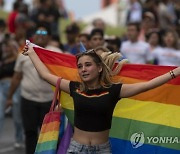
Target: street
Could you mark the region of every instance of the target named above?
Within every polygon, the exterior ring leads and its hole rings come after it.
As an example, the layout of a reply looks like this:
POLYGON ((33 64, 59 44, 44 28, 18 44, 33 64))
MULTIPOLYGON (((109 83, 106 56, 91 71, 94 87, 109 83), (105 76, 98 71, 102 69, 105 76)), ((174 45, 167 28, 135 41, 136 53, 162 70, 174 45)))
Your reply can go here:
POLYGON ((25 154, 25 150, 24 148, 16 149, 14 147, 14 128, 13 121, 11 116, 7 116, 5 119, 5 123, 3 129, 2 138, 0 138, 0 154, 25 154))

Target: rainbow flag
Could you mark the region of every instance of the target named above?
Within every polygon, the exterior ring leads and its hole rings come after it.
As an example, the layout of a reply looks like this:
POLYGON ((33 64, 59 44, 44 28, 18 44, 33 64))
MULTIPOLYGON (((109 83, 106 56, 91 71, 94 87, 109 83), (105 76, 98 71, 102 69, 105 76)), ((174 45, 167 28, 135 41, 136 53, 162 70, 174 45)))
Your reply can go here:
MULTIPOLYGON (((112 127, 110 133, 110 139, 112 146, 113 154, 180 154, 180 78, 177 78, 157 88, 141 94, 137 95, 133 97, 121 99, 117 104, 113 114, 112 127)), ((79 79, 76 67, 76 60, 74 56, 65 54, 58 53, 35 47, 34 49, 42 61, 48 68, 52 73, 67 79, 72 80, 79 80, 79 79)), ((162 66, 145 65, 141 65, 125 64, 120 73, 116 76, 115 76, 114 80, 121 81, 124 83, 135 83, 140 82, 147 81, 155 77, 167 72, 176 67, 162 66)), ((69 120, 73 125, 73 118, 74 110, 72 98, 68 94, 61 92, 61 99, 62 105, 69 120)))

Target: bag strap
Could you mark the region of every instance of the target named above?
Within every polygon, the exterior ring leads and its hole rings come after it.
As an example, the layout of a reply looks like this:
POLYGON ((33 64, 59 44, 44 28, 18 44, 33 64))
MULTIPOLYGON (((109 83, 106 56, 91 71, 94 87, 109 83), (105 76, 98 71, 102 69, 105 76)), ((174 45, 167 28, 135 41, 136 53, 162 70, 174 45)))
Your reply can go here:
MULTIPOLYGON (((63 78, 58 78, 56 85, 56 88, 54 94, 53 101, 51 105, 50 112, 54 111, 55 107, 57 103, 58 98, 57 100, 57 98, 58 94, 60 99, 60 87, 61 79, 63 78)), ((59 106, 59 103, 58 104, 59 106)))

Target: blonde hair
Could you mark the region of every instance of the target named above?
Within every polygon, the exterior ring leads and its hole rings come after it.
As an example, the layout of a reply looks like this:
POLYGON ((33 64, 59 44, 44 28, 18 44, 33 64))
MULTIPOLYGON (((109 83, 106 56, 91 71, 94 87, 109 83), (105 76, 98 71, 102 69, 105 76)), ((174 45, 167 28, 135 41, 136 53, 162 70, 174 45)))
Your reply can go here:
MULTIPOLYGON (((85 55, 90 56, 96 64, 102 67, 102 71, 100 75, 99 82, 100 80, 100 85, 103 87, 110 87, 114 82, 112 81, 112 77, 118 74, 120 71, 123 65, 124 64, 128 62, 128 60, 127 59, 123 59, 120 61, 118 60, 124 57, 120 54, 122 53, 114 52, 115 53, 110 52, 110 50, 104 47, 100 46, 96 48, 97 49, 86 51, 88 52, 81 53, 81 54, 76 56, 78 63, 79 58, 85 55), (102 51, 102 53, 99 53, 98 55, 98 51, 102 51)), ((80 87, 79 87, 81 92, 87 90, 87 87, 84 82, 81 82, 80 87)))
POLYGON ((111 71, 111 75, 113 76, 118 74, 120 71, 123 65, 124 64, 128 62, 128 60, 126 59, 122 59, 123 58, 122 54, 118 52, 113 52, 113 53, 108 49, 104 47, 100 46, 95 49, 96 52, 101 51, 103 52, 101 53, 100 54, 100 55, 105 64, 108 66, 111 71), (119 61, 119 59, 121 59, 123 60, 119 61))
MULTIPOLYGON (((86 55, 86 56, 90 56, 96 64, 97 66, 101 66, 102 67, 102 71, 100 73, 99 81, 101 86, 104 87, 108 87, 112 85, 112 83, 111 79, 112 73, 108 66, 105 64, 102 58, 102 57, 97 54, 96 54, 95 50, 91 50, 80 54, 76 56, 77 60, 78 63, 79 58, 86 55)), ((87 85, 83 82, 81 82, 79 89, 80 87, 80 91, 86 91, 87 89, 87 85)))

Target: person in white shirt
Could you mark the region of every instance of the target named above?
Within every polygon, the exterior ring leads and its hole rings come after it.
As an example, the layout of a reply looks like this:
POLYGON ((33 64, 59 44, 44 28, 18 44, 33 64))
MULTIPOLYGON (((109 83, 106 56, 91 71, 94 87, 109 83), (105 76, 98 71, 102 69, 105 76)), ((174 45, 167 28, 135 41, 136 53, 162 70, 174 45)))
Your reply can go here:
MULTIPOLYGON (((15 65, 13 78, 12 79, 10 88, 8 94, 7 104, 11 103, 13 94, 18 86, 21 85, 21 112, 24 130, 25 136, 25 138, 26 154, 32 154, 34 153, 37 142, 38 137, 38 133, 43 121, 45 114, 48 113, 53 97, 53 91, 51 85, 50 85, 44 80, 40 77, 32 62, 29 57, 26 57, 21 54, 19 54, 15 65)), ((46 47, 49 39, 49 33, 48 28, 42 25, 40 25, 36 28, 36 32, 33 36, 33 42, 38 45, 42 47, 46 47)))
POLYGON ((139 64, 145 64, 150 63, 151 59, 152 61, 152 56, 150 52, 150 48, 149 44, 143 41, 139 41, 138 39, 139 31, 140 33, 140 28, 138 23, 129 23, 128 25, 127 32, 128 40, 122 43, 121 49, 120 50, 123 55, 124 56, 128 59, 130 63, 139 64))
POLYGON ((180 64, 180 50, 178 46, 178 36, 176 32, 175 31, 167 30, 163 38, 164 46, 163 48, 154 50, 153 55, 154 58, 157 59, 158 65, 176 66, 179 66, 180 64))

